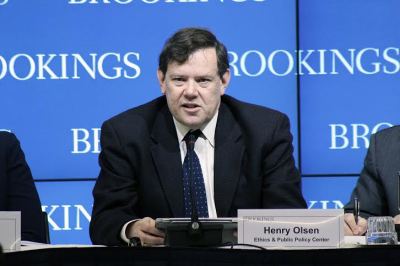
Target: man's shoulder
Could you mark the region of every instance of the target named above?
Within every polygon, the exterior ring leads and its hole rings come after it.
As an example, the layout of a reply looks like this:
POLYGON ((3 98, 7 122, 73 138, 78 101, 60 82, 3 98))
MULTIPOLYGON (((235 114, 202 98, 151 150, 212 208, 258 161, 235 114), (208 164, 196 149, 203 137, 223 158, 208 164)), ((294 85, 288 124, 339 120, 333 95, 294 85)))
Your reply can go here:
POLYGON ((17 138, 10 130, 6 130, 0 129, 0 152, 1 156, 5 156, 3 155, 10 152, 10 150, 14 150, 19 144, 19 142, 17 138))
POLYGON ((11 143, 16 141, 17 139, 15 135, 11 132, 11 130, 4 129, 0 129, 0 143, 4 144, 5 143, 11 143))
POLYGON ((396 143, 400 144, 400 125, 396 125, 379 131, 376 133, 375 134, 376 139, 381 141, 384 140, 388 141, 394 144, 395 143, 396 143))
POLYGON ((235 116, 244 119, 248 119, 253 121, 262 120, 270 120, 286 118, 288 117, 285 114, 277 110, 263 106, 242 101, 239 100, 231 96, 225 95, 222 98, 222 102, 228 107, 235 116))
POLYGON ((155 99, 151 101, 133 108, 129 109, 118 114, 105 121, 105 123, 125 123, 129 121, 129 123, 135 123, 135 121, 147 121, 154 120, 156 116, 161 110, 167 106, 166 100, 164 96, 155 99))

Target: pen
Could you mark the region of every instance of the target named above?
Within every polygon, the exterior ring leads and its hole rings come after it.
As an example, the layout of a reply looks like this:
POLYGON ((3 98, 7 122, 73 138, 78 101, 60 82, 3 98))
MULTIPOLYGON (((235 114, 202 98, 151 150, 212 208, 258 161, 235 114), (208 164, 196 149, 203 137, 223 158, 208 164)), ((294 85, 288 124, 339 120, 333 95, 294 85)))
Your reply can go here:
POLYGON ((354 197, 354 206, 353 213, 355 220, 356 226, 358 223, 358 219, 360 212, 360 203, 357 197, 354 197))

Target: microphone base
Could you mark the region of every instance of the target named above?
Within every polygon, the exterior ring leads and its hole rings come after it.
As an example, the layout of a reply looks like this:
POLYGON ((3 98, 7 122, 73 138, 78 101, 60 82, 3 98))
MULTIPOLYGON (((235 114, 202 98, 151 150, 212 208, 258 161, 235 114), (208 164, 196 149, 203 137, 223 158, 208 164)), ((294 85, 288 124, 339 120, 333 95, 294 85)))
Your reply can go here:
POLYGON ((199 247, 212 246, 219 246, 224 244, 223 239, 223 233, 224 229, 222 224, 216 224, 193 222, 187 222, 189 223, 174 224, 170 225, 165 231, 165 245, 172 247, 182 247, 195 246, 199 247), (199 223, 199 227, 193 226, 192 227, 193 223, 199 223))

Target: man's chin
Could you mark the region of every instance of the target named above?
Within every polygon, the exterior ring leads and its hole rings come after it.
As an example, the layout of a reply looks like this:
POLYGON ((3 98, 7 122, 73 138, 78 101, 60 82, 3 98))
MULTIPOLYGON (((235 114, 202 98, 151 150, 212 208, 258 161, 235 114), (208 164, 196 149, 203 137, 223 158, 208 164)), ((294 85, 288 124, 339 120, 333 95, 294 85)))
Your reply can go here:
POLYGON ((194 129, 198 129, 199 128, 205 123, 204 120, 196 119, 182 119, 180 122, 187 127, 194 129))

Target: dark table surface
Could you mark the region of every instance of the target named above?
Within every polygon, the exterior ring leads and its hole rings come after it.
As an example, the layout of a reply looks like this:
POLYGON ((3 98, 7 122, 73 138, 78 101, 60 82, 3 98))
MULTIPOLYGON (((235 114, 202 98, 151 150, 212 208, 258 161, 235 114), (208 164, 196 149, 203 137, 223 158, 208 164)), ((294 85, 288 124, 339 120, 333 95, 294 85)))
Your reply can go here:
POLYGON ((376 265, 400 265, 400 246, 368 246, 360 248, 330 249, 308 250, 278 250, 234 249, 202 248, 138 247, 134 248, 124 247, 100 247, 54 248, 15 252, 7 253, 3 254, 1 265, 35 265, 39 266, 52 265, 70 266, 93 265, 99 266, 104 265, 116 266, 123 265, 141 265, 146 266, 157 265, 205 265, 209 266, 218 265, 307 265, 363 265, 367 266, 376 265))

